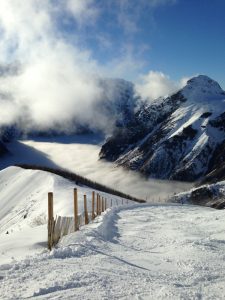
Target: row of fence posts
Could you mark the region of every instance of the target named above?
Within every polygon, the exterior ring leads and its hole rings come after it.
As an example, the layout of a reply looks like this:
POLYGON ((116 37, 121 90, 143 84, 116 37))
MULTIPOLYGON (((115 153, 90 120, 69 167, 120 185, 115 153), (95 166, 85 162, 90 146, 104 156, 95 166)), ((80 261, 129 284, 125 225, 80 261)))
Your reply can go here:
MULTIPOLYGON (((84 225, 88 224, 90 220, 94 220, 96 216, 100 215, 103 212, 109 207, 112 207, 113 203, 112 198, 109 204, 108 199, 93 191, 92 194, 92 210, 89 216, 87 205, 87 196, 83 194, 84 206, 84 225)), ((48 196, 48 249, 51 250, 52 248, 58 241, 61 236, 68 234, 69 224, 66 231, 65 229, 64 232, 55 232, 57 226, 57 230, 60 230, 57 224, 57 219, 58 218, 54 219, 53 204, 53 193, 49 191, 48 196)), ((78 231, 79 229, 81 217, 78 213, 78 191, 76 187, 74 190, 74 204, 73 231, 78 231)), ((64 217, 59 217, 62 225, 63 224, 62 219, 64 217)), ((119 200, 115 199, 117 205, 119 205, 118 201, 119 200)), ((122 199, 122 204, 124 204, 124 199, 122 199)), ((67 220, 72 218, 66 218, 67 220)), ((128 205, 128 199, 127 202, 128 205)))

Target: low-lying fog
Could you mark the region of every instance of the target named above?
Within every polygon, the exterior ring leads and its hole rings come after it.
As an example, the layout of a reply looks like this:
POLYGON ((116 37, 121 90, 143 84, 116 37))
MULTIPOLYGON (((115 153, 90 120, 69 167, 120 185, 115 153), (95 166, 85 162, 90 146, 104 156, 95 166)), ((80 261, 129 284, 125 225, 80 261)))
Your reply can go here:
POLYGON ((191 184, 170 181, 154 180, 153 179, 147 180, 142 177, 136 172, 124 170, 122 167, 117 167, 112 163, 104 161, 98 159, 98 156, 102 142, 100 137, 96 136, 82 136, 49 138, 37 138, 33 140, 24 140, 20 142, 15 142, 9 145, 12 151, 16 156, 15 162, 22 162, 53 166, 59 166, 70 170, 93 180, 129 194, 151 201, 157 201, 165 199, 170 195, 187 189, 191 187, 191 184))

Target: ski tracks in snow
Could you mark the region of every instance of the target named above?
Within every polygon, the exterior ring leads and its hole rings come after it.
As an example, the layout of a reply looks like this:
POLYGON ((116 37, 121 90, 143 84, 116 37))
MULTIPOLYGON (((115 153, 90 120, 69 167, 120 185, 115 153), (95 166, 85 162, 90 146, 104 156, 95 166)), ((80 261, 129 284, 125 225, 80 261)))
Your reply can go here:
POLYGON ((0 278, 0 296, 4 299, 140 299, 222 299, 225 292, 225 249, 224 212, 207 208, 192 206, 168 205, 151 205, 147 204, 113 208, 95 220, 95 222, 83 228, 78 232, 63 238, 58 248, 53 250, 50 254, 46 251, 39 255, 34 256, 14 265, 9 265, 7 273, 0 278))

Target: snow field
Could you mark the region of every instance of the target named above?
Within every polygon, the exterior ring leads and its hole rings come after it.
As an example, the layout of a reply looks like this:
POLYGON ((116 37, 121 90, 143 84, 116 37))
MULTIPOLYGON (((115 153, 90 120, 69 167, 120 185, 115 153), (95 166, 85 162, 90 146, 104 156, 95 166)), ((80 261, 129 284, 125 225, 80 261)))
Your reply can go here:
POLYGON ((49 253, 47 251, 15 264, 8 265, 1 280, 0 293, 4 299, 24 299, 28 298, 37 299, 223 299, 225 291, 224 283, 225 277, 225 254, 224 212, 207 208, 192 206, 170 205, 157 205, 143 204, 109 209, 92 223, 86 226, 82 227, 80 231, 64 237, 56 249, 49 253))
MULTIPOLYGON (((87 203, 88 211, 91 212, 91 199, 93 189, 83 186, 78 186, 68 180, 54 174, 37 170, 27 170, 17 167, 10 167, 0 171, 0 237, 1 241, 0 246, 0 265, 19 260, 29 255, 42 251, 47 247, 47 220, 48 192, 53 192, 54 198, 54 216, 58 215, 63 216, 73 216, 74 207, 73 192, 74 187, 78 189, 78 213, 83 215, 83 195, 87 194, 87 203)), ((122 204, 122 198, 110 195, 106 193, 95 191, 100 193, 100 195, 107 198, 114 205, 118 205, 122 204)))

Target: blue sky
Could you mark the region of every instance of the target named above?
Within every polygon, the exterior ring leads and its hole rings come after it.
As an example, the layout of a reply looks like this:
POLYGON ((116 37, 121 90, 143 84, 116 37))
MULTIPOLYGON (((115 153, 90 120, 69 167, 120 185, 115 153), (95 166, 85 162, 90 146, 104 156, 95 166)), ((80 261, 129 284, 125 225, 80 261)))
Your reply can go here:
MULTIPOLYGON (((23 66, 24 86, 26 85, 28 75, 37 79, 32 81, 32 86, 36 83, 35 90, 41 90, 50 76, 54 79, 55 85, 58 86, 58 80, 62 86, 62 78, 64 78, 65 86, 74 81, 80 86, 94 78, 96 74, 101 77, 118 77, 132 81, 143 88, 150 98, 164 95, 172 92, 182 87, 186 79, 199 74, 205 74, 217 80, 225 90, 225 80, 224 76, 225 64, 225 0, 62 0, 0 0, 0 64, 17 61, 23 66), (153 88, 158 90, 151 95, 153 88)), ((86 93, 86 87, 82 92, 86 93)), ((52 91, 56 90, 55 86, 52 91)))
MULTIPOLYGON (((99 62, 103 64, 115 60, 129 57, 136 65, 136 69, 132 70, 126 74, 121 74, 128 79, 136 80, 139 74, 144 74, 151 70, 160 71, 168 75, 174 80, 178 80, 184 76, 191 76, 197 74, 206 74, 217 80, 225 87, 224 68, 225 70, 225 60, 224 56, 225 52, 225 0, 219 0, 148 0, 144 1, 140 0, 120 1, 101 0, 92 2, 93 7, 95 6, 98 12, 94 23, 89 24, 78 31, 83 34, 80 43, 91 51, 94 58, 99 62)), ((65 28, 76 35, 79 26, 73 22, 65 28)))

